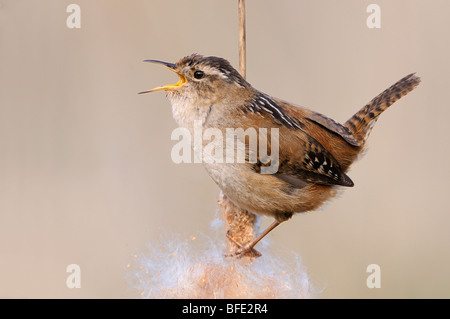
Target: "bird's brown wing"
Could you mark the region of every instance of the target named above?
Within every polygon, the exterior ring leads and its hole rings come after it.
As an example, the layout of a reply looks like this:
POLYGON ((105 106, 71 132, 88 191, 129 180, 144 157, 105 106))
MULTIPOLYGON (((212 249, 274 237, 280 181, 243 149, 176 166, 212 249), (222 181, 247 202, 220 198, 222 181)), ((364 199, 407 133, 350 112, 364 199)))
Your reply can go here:
POLYGON ((361 143, 356 139, 351 131, 345 126, 341 124, 326 116, 316 112, 310 111, 310 114, 305 118, 312 121, 321 126, 329 131, 338 135, 344 139, 348 143, 354 146, 361 146, 361 143))
MULTIPOLYGON (((300 118, 289 115, 281 104, 272 99, 265 94, 262 99, 252 103, 245 111, 248 123, 259 123, 260 128, 267 128, 267 138, 258 133, 259 143, 267 143, 268 154, 274 155, 273 147, 277 147, 271 142, 271 128, 278 128, 279 132, 278 151, 278 171, 273 175, 287 182, 295 187, 301 187, 309 183, 314 183, 324 185, 330 185, 353 186, 352 180, 345 174, 337 160, 314 138, 307 133, 303 128, 302 120, 307 120, 304 118, 300 118)), ((259 160, 255 167, 256 171, 260 171, 262 163, 259 160)), ((277 160, 272 157, 271 161, 277 160)))
POLYGON ((338 161, 316 140, 300 128, 295 131, 289 130, 283 130, 284 136, 280 136, 280 144, 279 152, 280 162, 278 172, 274 175, 295 186, 297 184, 302 185, 301 181, 325 185, 338 185, 350 187, 354 185, 352 181, 343 171, 338 161))

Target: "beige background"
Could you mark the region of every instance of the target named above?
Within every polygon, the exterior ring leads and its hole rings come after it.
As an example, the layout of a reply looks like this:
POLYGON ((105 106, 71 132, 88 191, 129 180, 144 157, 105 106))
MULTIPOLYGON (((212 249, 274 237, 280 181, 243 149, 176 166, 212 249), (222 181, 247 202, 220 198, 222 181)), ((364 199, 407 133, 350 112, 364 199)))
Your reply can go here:
MULTIPOLYGON (((199 165, 175 165, 170 160, 171 133, 175 126, 165 94, 136 95, 140 91, 177 80, 175 76, 163 68, 140 62, 148 58, 172 61, 194 52, 225 57, 237 67, 237 1, 45 0, 1 0, 0 5, 0 297, 120 298, 137 296, 126 281, 127 266, 133 254, 158 238, 159 227, 169 233, 193 234, 208 232, 215 213, 218 189, 199 165), (66 27, 66 6, 74 2, 81 6, 82 29, 72 30, 66 27), (72 263, 80 264, 82 272, 82 289, 66 288, 66 266, 72 263)), ((450 2, 446 0, 422 1, 405 0, 287 1, 247 0, 248 81, 264 92, 324 113, 343 122, 373 97, 406 74, 416 71, 423 81, 418 89, 397 103, 381 117, 370 138, 370 149, 364 158, 353 166, 350 175, 356 185, 316 213, 297 216, 270 235, 271 246, 289 254, 293 252, 300 255, 315 285, 322 290, 322 298, 450 298, 450 268, 449 139, 448 126, 449 108, 450 2), (369 3, 378 3, 382 11, 382 29, 368 29, 366 8, 369 3), (382 272, 380 289, 368 289, 366 267, 373 263, 380 264, 382 272)))

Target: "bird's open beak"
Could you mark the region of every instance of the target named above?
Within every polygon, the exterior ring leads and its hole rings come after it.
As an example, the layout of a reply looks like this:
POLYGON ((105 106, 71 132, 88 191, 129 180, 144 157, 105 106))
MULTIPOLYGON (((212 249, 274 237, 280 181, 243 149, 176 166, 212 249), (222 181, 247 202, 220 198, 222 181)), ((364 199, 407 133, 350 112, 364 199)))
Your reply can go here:
POLYGON ((147 91, 139 92, 139 94, 141 94, 159 91, 173 91, 181 87, 188 82, 187 81, 186 79, 182 74, 175 70, 175 64, 170 63, 157 60, 145 60, 142 62, 146 62, 155 63, 161 64, 170 70, 176 73, 180 76, 180 79, 176 84, 172 85, 159 86, 147 91))

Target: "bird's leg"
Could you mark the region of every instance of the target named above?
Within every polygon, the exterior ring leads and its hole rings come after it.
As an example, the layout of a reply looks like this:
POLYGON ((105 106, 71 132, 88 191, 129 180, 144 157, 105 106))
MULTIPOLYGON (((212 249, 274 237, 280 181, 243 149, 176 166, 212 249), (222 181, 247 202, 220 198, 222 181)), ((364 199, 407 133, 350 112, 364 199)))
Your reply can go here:
POLYGON ((248 257, 259 257, 263 255, 258 251, 253 248, 248 248, 247 245, 243 245, 235 240, 228 231, 225 236, 232 242, 232 243, 238 247, 240 247, 238 249, 232 252, 224 254, 225 257, 238 257, 240 258, 245 256, 248 257))
POLYGON ((248 244, 244 245, 237 243, 228 233, 227 236, 228 238, 239 247, 237 250, 231 253, 224 255, 227 257, 242 257, 249 254, 255 257, 260 257, 262 253, 260 253, 253 248, 256 244, 260 241, 271 231, 281 223, 281 221, 277 220, 275 220, 272 224, 261 233, 258 237, 248 244))

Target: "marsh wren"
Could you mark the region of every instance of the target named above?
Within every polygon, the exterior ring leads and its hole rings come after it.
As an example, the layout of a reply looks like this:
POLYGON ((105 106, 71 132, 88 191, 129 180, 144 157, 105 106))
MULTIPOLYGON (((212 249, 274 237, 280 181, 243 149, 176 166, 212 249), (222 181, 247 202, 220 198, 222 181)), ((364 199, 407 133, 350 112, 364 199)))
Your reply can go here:
POLYGON ((211 177, 227 197, 240 208, 254 213, 271 216, 276 220, 260 235, 251 243, 237 243, 240 248, 233 254, 237 256, 250 251, 264 236, 281 223, 291 218, 293 214, 315 210, 325 202, 336 195, 338 187, 353 187, 353 182, 346 174, 350 166, 363 150, 370 132, 381 113, 396 101, 414 89, 420 82, 420 78, 413 74, 408 75, 378 95, 343 124, 339 123, 324 115, 270 96, 254 88, 223 58, 195 54, 183 58, 174 64, 155 60, 144 61, 161 64, 179 75, 180 79, 177 84, 161 86, 141 93, 165 91, 172 105, 173 116, 179 126, 193 132, 195 123, 200 123, 203 128, 215 128, 225 133, 227 129, 242 129, 245 133, 251 128, 277 128, 277 159, 271 158, 269 162, 265 161, 258 152, 260 144, 264 142, 269 149, 268 153, 273 153, 275 147, 271 137, 272 131, 267 129, 263 135, 259 129, 257 146, 250 143, 248 135, 240 136, 241 147, 245 152, 245 162, 230 161, 224 162, 203 161, 204 166, 211 177), (275 162, 277 170, 269 173, 262 173, 263 168, 275 162), (250 156, 256 154, 256 161, 250 161, 250 156))

